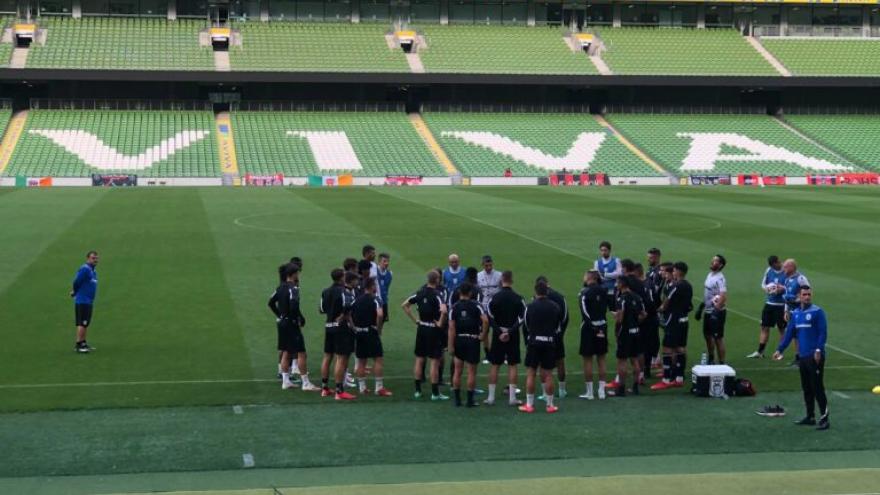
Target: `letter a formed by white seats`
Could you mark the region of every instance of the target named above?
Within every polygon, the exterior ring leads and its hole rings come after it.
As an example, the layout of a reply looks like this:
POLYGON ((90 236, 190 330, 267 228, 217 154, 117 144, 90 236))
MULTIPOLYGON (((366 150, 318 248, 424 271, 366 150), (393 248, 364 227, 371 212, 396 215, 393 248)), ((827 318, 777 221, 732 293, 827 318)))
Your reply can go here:
POLYGON ((852 167, 835 164, 822 159, 810 157, 778 146, 772 145, 734 133, 677 133, 678 137, 692 138, 691 144, 687 155, 683 161, 680 170, 685 171, 706 171, 713 170, 718 162, 787 162, 806 169, 822 171, 843 170, 851 170, 852 167), (723 145, 739 148, 751 152, 747 154, 724 154, 720 152, 723 145))
POLYGON ((474 145, 479 146, 539 168, 553 171, 565 168, 570 169, 580 170, 589 168, 599 148, 606 138, 606 134, 598 132, 588 132, 580 133, 565 156, 558 157, 524 145, 505 136, 490 132, 462 131, 445 131, 440 134, 447 137, 454 137, 474 145))
POLYGON ((210 132, 201 130, 190 130, 182 131, 137 155, 126 155, 118 152, 116 148, 109 146, 92 133, 80 130, 61 130, 35 129, 28 132, 45 137, 75 156, 91 167, 101 170, 143 170, 152 166, 157 162, 165 160, 177 152, 204 138, 210 132))
POLYGON ((318 167, 321 171, 356 170, 362 170, 362 165, 357 157, 345 132, 335 131, 288 131, 287 136, 305 137, 318 167))

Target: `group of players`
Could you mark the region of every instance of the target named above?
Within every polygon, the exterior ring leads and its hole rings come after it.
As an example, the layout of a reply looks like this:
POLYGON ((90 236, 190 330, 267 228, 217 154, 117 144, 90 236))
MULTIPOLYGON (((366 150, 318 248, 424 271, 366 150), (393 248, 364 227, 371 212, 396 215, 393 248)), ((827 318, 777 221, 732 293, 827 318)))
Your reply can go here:
MULTIPOLYGON (((491 255, 482 257, 482 270, 461 267, 458 255, 451 254, 446 268, 428 271, 425 284, 402 302, 402 309, 416 327, 414 373, 414 398, 421 398, 424 381, 430 380, 432 401, 450 399, 439 391, 447 354, 451 357, 452 389, 455 406, 475 406, 477 368, 484 353, 489 370, 485 404, 494 405, 499 371, 506 364, 508 403, 525 412, 534 412, 537 383, 541 384, 547 412, 556 412, 553 370, 558 377, 558 397, 567 396, 564 339, 570 316, 564 295, 553 289, 545 275, 536 278, 529 302, 513 289, 513 272, 496 270, 491 255), (517 399, 518 365, 522 362, 521 341, 525 341, 526 404, 517 399), (461 380, 466 371, 466 401, 461 400, 461 380)), ((641 263, 613 256, 611 243, 603 241, 593 268, 585 273, 578 303, 581 319, 579 354, 583 357, 584 400, 637 393, 652 368, 662 380, 651 386, 652 391, 684 386, 690 314, 693 309, 693 288, 687 279, 688 267, 685 262, 662 262, 660 249, 652 248, 647 251, 647 271, 641 263), (606 357, 612 337, 616 342, 617 372, 613 381, 606 384, 606 357), (598 368, 598 387, 594 394, 594 362, 598 368)), ((279 370, 283 390, 295 387, 298 374, 304 391, 317 391, 341 401, 357 398, 345 389, 355 384, 348 371, 352 353, 356 356, 354 373, 360 394, 370 394, 365 378, 371 360, 376 396, 392 396, 383 381, 382 327, 388 319, 388 299, 392 276, 388 254, 377 254, 373 245, 363 247, 361 262, 351 258, 331 273, 332 284, 321 293, 320 312, 325 315, 325 336, 320 388, 309 380, 302 326, 306 323, 299 306, 299 277, 303 261, 297 257, 279 268, 281 283, 268 302, 278 321, 279 370), (336 391, 329 387, 331 364, 336 391)), ((773 256, 762 285, 767 294, 759 349, 749 357, 762 357, 772 325, 784 331, 787 311, 796 305, 798 287, 808 284, 791 259, 783 263, 773 256)), ((713 256, 696 318, 702 319, 708 364, 726 362, 724 339, 727 296, 724 255, 713 256)))

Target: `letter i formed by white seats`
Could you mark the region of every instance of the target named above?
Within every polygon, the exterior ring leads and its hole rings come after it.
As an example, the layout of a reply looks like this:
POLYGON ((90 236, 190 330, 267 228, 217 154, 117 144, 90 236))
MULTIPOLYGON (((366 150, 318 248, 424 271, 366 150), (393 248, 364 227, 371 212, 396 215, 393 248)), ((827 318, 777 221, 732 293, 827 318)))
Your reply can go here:
POLYGON ((288 131, 287 135, 306 139, 318 168, 323 171, 341 171, 362 170, 363 168, 345 132, 337 131, 288 131))

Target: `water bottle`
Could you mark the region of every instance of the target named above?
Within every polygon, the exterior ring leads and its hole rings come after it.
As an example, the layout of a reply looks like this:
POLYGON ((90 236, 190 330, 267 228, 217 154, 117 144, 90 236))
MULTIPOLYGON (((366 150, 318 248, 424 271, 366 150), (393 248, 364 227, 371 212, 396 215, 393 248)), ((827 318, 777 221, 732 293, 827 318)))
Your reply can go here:
POLYGON ((702 365, 706 365, 708 361, 708 358, 706 353, 705 352, 701 354, 700 364, 702 365))

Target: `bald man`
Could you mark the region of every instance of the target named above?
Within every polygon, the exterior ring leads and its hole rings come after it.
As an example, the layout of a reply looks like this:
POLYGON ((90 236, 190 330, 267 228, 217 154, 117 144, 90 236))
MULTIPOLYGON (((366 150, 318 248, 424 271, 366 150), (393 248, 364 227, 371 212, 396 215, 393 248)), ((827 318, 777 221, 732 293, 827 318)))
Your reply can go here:
POLYGON ((444 270, 442 274, 443 284, 446 289, 446 293, 451 296, 461 284, 464 280, 465 276, 465 272, 461 269, 459 256, 453 252, 448 258, 448 265, 444 270))
MULTIPOLYGON (((789 258, 784 261, 782 268, 785 277, 783 297, 785 304, 785 309, 784 318, 787 323, 789 321, 791 313, 800 306, 800 300, 799 296, 801 287, 810 287, 811 285, 807 278, 803 274, 798 271, 798 266, 795 259, 789 258)), ((795 353, 794 359, 791 364, 792 367, 798 366, 799 354, 797 335, 793 336, 792 342, 795 353)))

